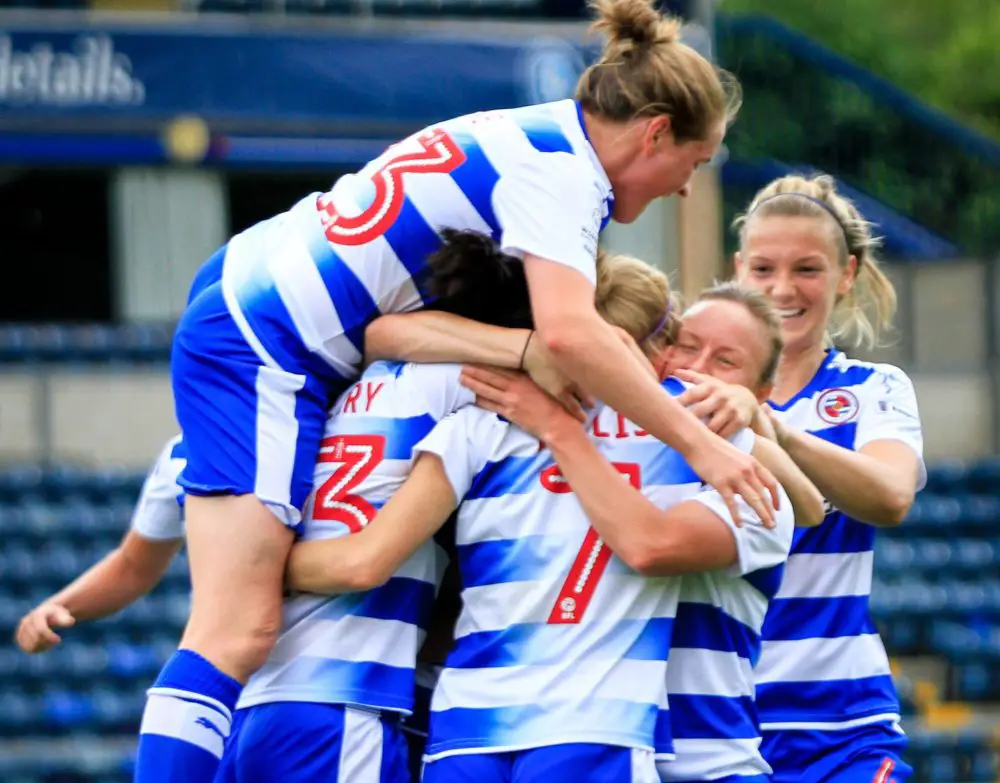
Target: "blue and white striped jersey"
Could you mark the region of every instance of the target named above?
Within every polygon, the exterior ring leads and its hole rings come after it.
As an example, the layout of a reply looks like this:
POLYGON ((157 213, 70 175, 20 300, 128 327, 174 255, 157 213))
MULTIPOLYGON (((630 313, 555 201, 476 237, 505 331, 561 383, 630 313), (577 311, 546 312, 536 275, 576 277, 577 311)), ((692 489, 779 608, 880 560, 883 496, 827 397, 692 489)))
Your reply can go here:
MULTIPOLYGON (((416 656, 425 635, 447 557, 435 541, 428 541, 381 587, 366 592, 327 596, 299 594, 285 600, 283 631, 267 663, 250 679, 237 706, 242 708, 265 703, 295 701, 354 705, 407 713, 412 709, 416 656)), ((340 537, 360 530, 406 479, 411 469, 413 448, 447 414, 474 401, 474 395, 459 384, 459 365, 420 365, 377 362, 337 400, 328 421, 315 474, 315 489, 305 509, 304 540, 340 537)))
POLYGON ((183 498, 184 494, 176 480, 186 464, 186 454, 181 436, 177 435, 167 442, 145 480, 131 520, 131 529, 146 539, 157 540, 168 540, 184 538, 183 498))
MULTIPOLYGON (((847 722, 854 724, 898 719, 899 707, 886 653, 869 612, 875 529, 833 509, 818 528, 796 530, 782 585, 768 611, 764 626, 762 655, 756 671, 758 712, 764 729, 779 729, 788 726, 822 728, 847 722)), ((833 349, 811 382, 787 404, 772 406, 786 424, 848 449, 857 450, 876 440, 902 441, 922 456, 921 424, 912 383, 902 371, 892 366, 851 360, 833 349)), ((918 489, 923 485, 925 474, 922 467, 918 489)))
POLYGON ((729 783, 764 780, 772 771, 760 753, 761 733, 756 710, 753 668, 760 657, 762 627, 769 602, 778 590, 794 532, 794 514, 787 496, 783 496, 774 529, 769 530, 758 523, 736 528, 725 515, 721 518, 730 524, 739 552, 738 564, 725 571, 685 575, 682 580, 680 600, 674 625, 667 679, 667 686, 675 759, 658 766, 662 781, 725 781, 729 783))
MULTIPOLYGON (((658 713, 665 708, 667 659, 680 581, 675 578, 646 578, 626 567, 600 540, 551 456, 536 439, 488 412, 470 406, 444 420, 417 449, 439 455, 458 498, 463 497, 455 530, 464 602, 455 630, 455 642, 433 694, 428 759, 459 753, 507 751, 566 743, 587 742, 653 750, 658 713)), ((680 456, 626 422, 625 428, 614 411, 604 410, 594 431, 617 432, 612 442, 601 444, 620 472, 636 487, 650 486, 649 497, 663 508, 688 499, 700 500, 717 512, 724 507, 714 490, 707 489, 680 456)))
POLYGON ((380 314, 411 311, 425 304, 425 258, 439 247, 442 229, 469 229, 491 236, 511 255, 533 254, 577 269, 593 283, 598 235, 611 216, 612 188, 587 138, 579 107, 572 100, 508 110, 480 113, 446 121, 398 143, 357 173, 340 178, 328 194, 310 194, 283 214, 253 226, 228 242, 222 273, 222 288, 228 307, 244 337, 266 364, 288 367, 284 358, 309 352, 333 375, 353 379, 362 360, 364 328, 380 314))

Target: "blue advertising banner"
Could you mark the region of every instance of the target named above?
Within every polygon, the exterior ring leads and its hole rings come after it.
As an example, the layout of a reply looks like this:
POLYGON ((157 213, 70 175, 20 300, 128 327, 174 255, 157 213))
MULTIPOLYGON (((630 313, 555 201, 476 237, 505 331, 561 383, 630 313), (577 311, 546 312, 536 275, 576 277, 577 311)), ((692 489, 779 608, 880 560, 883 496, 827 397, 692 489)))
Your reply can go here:
POLYGON ((211 23, 128 25, 107 23, 73 28, 16 26, 0 20, 0 129, 15 130, 95 129, 105 132, 150 130, 179 115, 198 115, 215 131, 279 135, 329 134, 363 137, 393 137, 434 121, 472 111, 563 98, 569 96, 587 55, 581 34, 576 40, 529 32, 514 36, 449 30, 369 27, 364 33, 327 27, 318 31, 285 27, 252 29, 246 24, 211 23))

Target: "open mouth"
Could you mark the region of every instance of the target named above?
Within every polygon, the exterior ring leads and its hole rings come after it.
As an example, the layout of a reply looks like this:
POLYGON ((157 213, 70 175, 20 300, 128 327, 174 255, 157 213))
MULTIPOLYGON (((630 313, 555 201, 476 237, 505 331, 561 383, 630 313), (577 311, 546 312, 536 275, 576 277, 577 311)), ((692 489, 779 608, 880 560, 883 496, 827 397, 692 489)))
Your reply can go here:
POLYGON ((804 307, 799 309, 780 309, 777 311, 780 318, 784 321, 786 321, 800 317, 805 313, 804 307))

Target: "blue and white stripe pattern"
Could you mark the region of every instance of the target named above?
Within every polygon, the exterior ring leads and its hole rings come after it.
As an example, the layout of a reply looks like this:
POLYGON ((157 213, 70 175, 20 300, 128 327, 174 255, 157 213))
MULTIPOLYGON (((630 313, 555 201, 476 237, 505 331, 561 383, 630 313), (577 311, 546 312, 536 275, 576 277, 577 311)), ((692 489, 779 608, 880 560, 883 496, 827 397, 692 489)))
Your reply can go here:
POLYGON ((167 442, 145 480, 131 520, 131 528, 142 537, 153 540, 168 540, 184 538, 183 511, 183 491, 177 482, 178 476, 186 464, 186 452, 181 436, 177 435, 167 442))
MULTIPOLYGON (((781 586, 764 623, 762 656, 756 671, 758 713, 764 729, 799 728, 825 729, 898 719, 899 707, 886 653, 869 612, 875 529, 833 509, 819 527, 797 530, 781 586)), ((872 441, 893 440, 908 444, 918 456, 922 455, 922 434, 914 390, 908 377, 896 367, 851 360, 832 349, 820 370, 800 394, 775 410, 785 423, 847 449, 859 450, 872 441)), ((920 487, 925 476, 921 467, 920 487)))
MULTIPOLYGON (((412 710, 416 656, 425 635, 447 556, 435 542, 427 541, 385 585, 370 591, 329 597, 298 595, 286 600, 283 631, 269 661, 249 680, 237 708, 272 702, 296 701, 356 705, 405 713, 412 710)), ((447 414, 474 401, 474 396, 460 385, 458 365, 411 365, 376 363, 335 404, 325 432, 327 438, 384 437, 382 459, 351 493, 375 509, 379 509, 405 480, 411 468, 413 447, 447 414)), ((342 521, 319 521, 313 515, 318 493, 342 465, 335 462, 320 462, 316 471, 316 491, 306 507, 305 540, 345 536, 352 528, 342 521)))
POLYGON ((264 363, 292 370, 308 362, 318 377, 353 379, 362 360, 364 327, 380 314, 410 311, 421 307, 428 299, 423 288, 426 257, 438 248, 442 229, 470 229, 496 238, 507 253, 532 253, 577 268, 593 282, 597 235, 609 219, 613 201, 610 184, 587 138, 579 108, 572 100, 499 112, 489 112, 450 120, 398 143, 358 173, 342 177, 328 194, 309 194, 287 212, 252 227, 229 241, 221 281, 228 308, 244 337, 264 363))
POLYGON ((755 703, 753 668, 760 657, 761 629, 769 602, 778 589, 791 540, 794 522, 787 501, 776 528, 770 531, 761 527, 734 529, 736 539, 753 536, 762 544, 752 556, 743 557, 748 548, 742 548, 740 565, 728 571, 684 576, 671 647, 667 684, 675 759, 659 765, 661 781, 731 781, 735 783, 765 783, 771 770, 760 753, 761 735, 755 703))
MULTIPOLYGON (((667 661, 680 580, 673 578, 645 578, 611 555, 602 572, 594 549, 587 560, 577 560, 591 526, 574 494, 568 492, 549 451, 539 449, 538 441, 494 416, 470 407, 447 419, 419 448, 441 456, 457 496, 464 496, 456 525, 464 607, 455 629, 455 642, 433 696, 428 761, 455 754, 509 751, 566 743, 594 743, 653 750, 657 716, 665 709, 667 661)), ((601 447, 625 475, 652 488, 643 491, 664 508, 705 494, 700 481, 679 455, 630 426, 629 434, 601 447)), ((612 431, 617 427, 617 413, 604 410, 597 430, 612 431)))

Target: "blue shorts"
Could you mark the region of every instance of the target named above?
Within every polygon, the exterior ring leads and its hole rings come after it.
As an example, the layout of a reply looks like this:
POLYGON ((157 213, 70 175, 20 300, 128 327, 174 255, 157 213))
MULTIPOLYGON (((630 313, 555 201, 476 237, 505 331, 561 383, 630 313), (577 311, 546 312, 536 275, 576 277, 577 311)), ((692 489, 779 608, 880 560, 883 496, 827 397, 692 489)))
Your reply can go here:
POLYGON ((509 752, 452 755, 426 762, 423 771, 422 783, 555 783, 559 781, 571 781, 577 783, 659 783, 652 751, 613 746, 583 743, 573 743, 509 752))
POLYGON ((244 338, 225 304, 220 280, 213 281, 215 260, 205 264, 205 280, 192 288, 193 297, 177 327, 173 345, 171 373, 176 412, 188 454, 188 462, 177 481, 187 494, 208 496, 254 494, 285 524, 295 528, 301 523, 301 511, 312 489, 314 468, 330 404, 348 383, 331 370, 317 369, 322 362, 317 357, 284 353, 280 363, 265 364, 244 338))
POLYGON ((772 783, 906 783, 912 774, 912 768, 901 758, 907 744, 905 735, 896 723, 880 722, 872 724, 839 730, 790 730, 764 731, 761 753, 773 769, 772 783))
POLYGON ((237 711, 215 783, 316 783, 410 783, 405 740, 399 728, 399 722, 394 714, 382 719, 377 713, 338 705, 309 703, 281 702, 254 706, 237 711))
POLYGON ((414 704, 412 713, 402 719, 401 726, 409 746, 410 770, 414 781, 420 780, 424 754, 429 728, 431 699, 439 668, 418 662, 414 690, 414 704))

